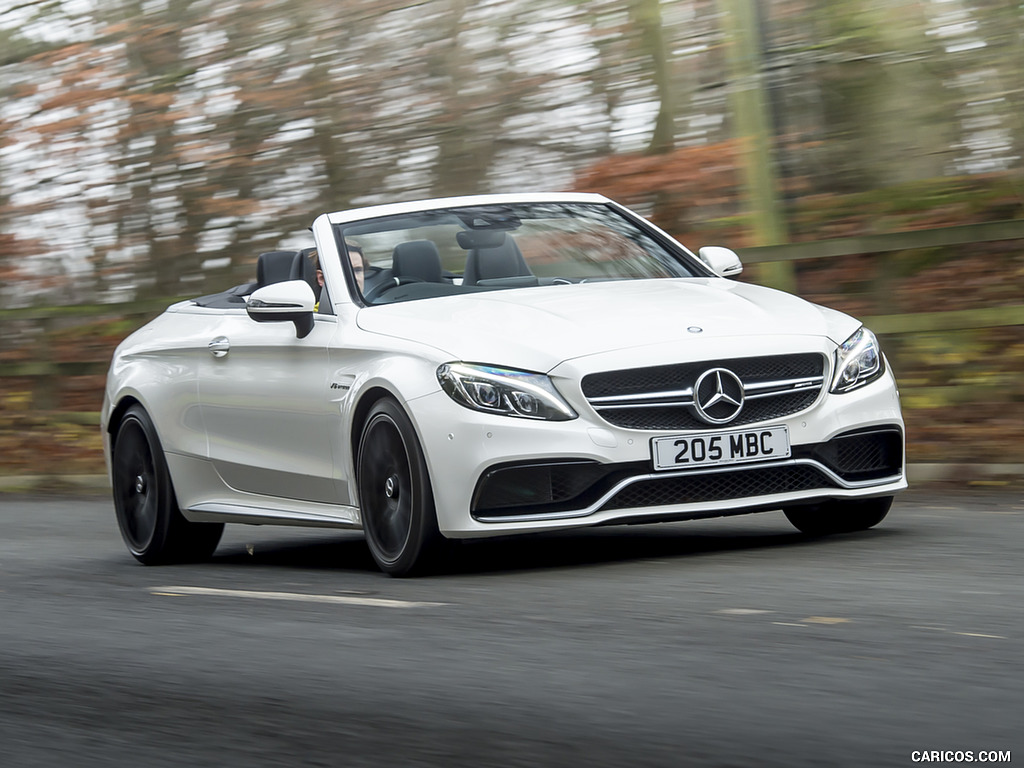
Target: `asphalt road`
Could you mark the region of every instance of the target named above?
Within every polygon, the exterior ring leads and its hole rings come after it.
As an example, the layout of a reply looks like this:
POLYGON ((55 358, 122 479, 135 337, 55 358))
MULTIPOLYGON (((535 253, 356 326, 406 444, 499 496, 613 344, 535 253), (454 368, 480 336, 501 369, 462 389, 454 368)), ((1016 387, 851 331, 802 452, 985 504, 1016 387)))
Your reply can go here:
POLYGON ((122 546, 107 499, 42 500, 0 496, 0 766, 909 766, 918 750, 1007 751, 1024 763, 1024 499, 1014 493, 978 495, 904 495, 877 530, 819 541, 804 540, 779 514, 658 526, 614 528, 463 546, 448 573, 419 580, 393 580, 377 573, 359 536, 343 532, 231 527, 213 560, 203 565, 148 568, 136 564, 122 546))

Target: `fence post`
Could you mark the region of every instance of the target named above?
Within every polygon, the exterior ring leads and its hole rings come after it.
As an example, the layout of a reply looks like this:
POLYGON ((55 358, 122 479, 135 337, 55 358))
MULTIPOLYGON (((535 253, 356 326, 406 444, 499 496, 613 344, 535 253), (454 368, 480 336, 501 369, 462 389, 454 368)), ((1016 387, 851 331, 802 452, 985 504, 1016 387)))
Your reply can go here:
MULTIPOLYGON (((758 10, 753 0, 719 0, 727 42, 730 87, 729 91, 733 109, 736 136, 741 148, 741 161, 745 192, 756 245, 781 245, 789 241, 785 214, 778 192, 779 187, 772 145, 774 131, 764 82, 762 56, 763 38, 758 10)), ((796 292, 794 266, 787 261, 758 264, 758 281, 789 292, 796 292)))

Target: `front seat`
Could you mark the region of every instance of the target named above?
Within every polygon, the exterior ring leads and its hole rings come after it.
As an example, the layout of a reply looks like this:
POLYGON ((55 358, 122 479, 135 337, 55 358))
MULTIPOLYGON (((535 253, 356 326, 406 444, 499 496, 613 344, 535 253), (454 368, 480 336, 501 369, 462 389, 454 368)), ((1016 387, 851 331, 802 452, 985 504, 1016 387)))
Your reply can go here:
POLYGON ((271 284, 288 281, 292 278, 293 265, 299 253, 293 250, 266 252, 259 254, 257 264, 257 287, 261 288, 271 284))
POLYGON ((435 242, 428 240, 415 240, 401 243, 395 246, 392 257, 392 271, 393 277, 399 280, 406 278, 416 281, 435 283, 443 282, 441 258, 435 242))
POLYGON ((464 230, 457 233, 456 238, 460 246, 468 251, 463 280, 463 285, 475 285, 482 280, 532 275, 517 244, 504 230, 484 230, 468 231, 464 230))
POLYGON ((316 248, 305 248, 298 252, 293 261, 289 278, 291 280, 304 280, 310 286, 319 305, 318 312, 326 314, 333 314, 333 307, 330 301, 326 286, 320 286, 317 279, 312 255, 316 252, 316 248))
POLYGON ((293 261, 289 279, 294 280, 301 279, 307 282, 313 290, 318 300, 321 288, 316 277, 316 271, 312 257, 316 250, 315 248, 305 248, 300 251, 293 261))

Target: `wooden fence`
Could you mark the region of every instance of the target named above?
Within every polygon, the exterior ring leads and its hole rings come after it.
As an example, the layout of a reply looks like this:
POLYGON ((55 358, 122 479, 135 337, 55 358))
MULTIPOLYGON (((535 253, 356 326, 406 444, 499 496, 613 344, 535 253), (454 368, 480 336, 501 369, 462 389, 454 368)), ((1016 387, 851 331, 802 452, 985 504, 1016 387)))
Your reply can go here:
MULTIPOLYGON (((79 471, 102 470, 98 438, 77 430, 93 430, 98 423, 103 380, 116 339, 91 344, 85 338, 78 353, 53 355, 49 340, 63 330, 110 320, 120 321, 121 336, 161 312, 174 299, 107 305, 42 307, 0 310, 0 323, 6 332, 16 326, 30 330, 34 341, 15 355, 10 354, 11 339, 2 340, 8 349, 0 348, 0 415, 7 424, 0 424, 0 475, 32 472, 39 460, 32 457, 36 444, 41 444, 38 455, 51 455, 62 434, 78 436, 77 448, 94 455, 78 462, 69 452, 67 459, 79 471), (85 394, 69 403, 64 389, 74 381, 85 394)), ((1024 425, 1022 409, 1020 386, 1007 388, 1005 376, 995 388, 991 384, 957 383, 915 391, 915 384, 901 385, 908 424, 909 458, 927 461, 943 460, 944 443, 964 432, 957 427, 957 415, 921 405, 933 401, 938 389, 950 390, 937 403, 957 402, 960 406, 981 402, 996 411, 989 424, 974 425, 969 443, 952 450, 956 461, 1024 463, 1024 425), (937 444, 929 451, 914 443, 915 432, 930 435, 937 444), (984 447, 995 440, 999 447, 995 452, 984 447)), ((952 227, 742 249, 744 263, 799 262, 809 259, 837 258, 928 248, 939 248, 1024 239, 1024 219, 952 227)), ((1006 329, 1024 341, 1024 287, 1017 303, 958 310, 873 315, 860 318, 888 343, 917 334, 1006 329)))

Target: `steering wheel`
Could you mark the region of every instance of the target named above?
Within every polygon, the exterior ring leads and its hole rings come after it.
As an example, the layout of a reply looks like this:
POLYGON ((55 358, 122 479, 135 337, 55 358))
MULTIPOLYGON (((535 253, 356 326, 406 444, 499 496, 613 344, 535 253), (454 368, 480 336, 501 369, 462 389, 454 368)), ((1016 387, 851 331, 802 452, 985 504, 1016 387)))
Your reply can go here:
POLYGON ((375 286, 365 293, 363 297, 367 303, 373 303, 375 300, 388 291, 399 286, 414 283, 427 282, 421 278, 403 275, 395 277, 375 286))

